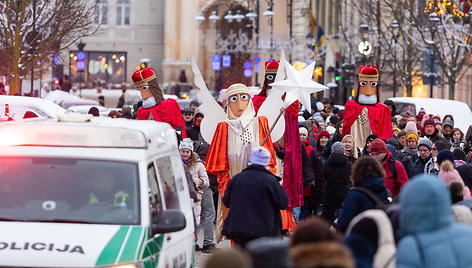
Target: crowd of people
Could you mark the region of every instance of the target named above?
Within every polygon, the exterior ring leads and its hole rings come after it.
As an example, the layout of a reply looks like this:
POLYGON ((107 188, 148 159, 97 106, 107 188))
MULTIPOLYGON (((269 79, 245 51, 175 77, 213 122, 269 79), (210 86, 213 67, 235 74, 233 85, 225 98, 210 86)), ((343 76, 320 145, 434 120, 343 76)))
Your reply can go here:
MULTIPOLYGON (((393 115, 391 119, 394 136, 385 141, 373 134, 368 136, 363 149, 355 145, 353 135, 342 136, 343 114, 332 107, 328 100, 323 100, 324 106, 322 110, 310 115, 300 112, 299 121, 300 140, 309 161, 303 161, 303 169, 307 170, 309 184, 305 185, 305 202, 298 212, 294 209, 292 213, 298 224, 287 243, 282 239, 262 242, 258 239, 244 243, 246 253, 220 251, 212 255, 205 267, 220 267, 217 260, 223 256, 235 260, 239 267, 253 267, 255 262, 259 267, 467 267, 472 265, 472 258, 463 250, 470 247, 468 242, 472 234, 471 192, 472 182, 472 125, 465 134, 459 129, 454 127, 454 118, 449 114, 442 118, 437 115, 427 113, 422 109, 414 115, 407 112, 396 115, 392 104, 387 102, 393 115), (271 254, 284 252, 277 256, 278 264, 274 264, 257 253, 256 244, 264 245, 271 254), (249 256, 249 263, 242 256, 249 256)), ((243 229, 252 226, 246 219, 239 220, 245 227, 237 227, 243 229)), ((256 178, 254 174, 245 176, 256 178)))
MULTIPOLYGON (((285 137, 273 142, 269 136, 267 118, 256 113, 267 95, 261 93, 251 99, 247 86, 238 83, 230 86, 226 92, 228 103, 225 113, 226 120, 218 122, 210 145, 202 136, 202 120, 211 114, 202 112, 198 102, 182 110, 174 100, 164 100, 151 68, 136 71, 132 79, 141 91, 143 106, 136 111, 136 119, 168 122, 176 131, 180 139, 179 151, 187 173, 193 205, 196 230, 196 249, 207 253, 215 251, 216 245, 224 236, 250 255, 254 267, 472 267, 472 257, 467 253, 472 235, 472 227, 457 222, 472 225, 472 124, 465 134, 454 126, 454 118, 450 115, 440 116, 421 108, 416 115, 406 112, 398 114, 390 100, 379 104, 378 91, 378 67, 360 66, 358 91, 355 100, 347 102, 344 112, 325 99, 311 102, 311 113, 295 102, 285 110, 285 137), (276 238, 284 235, 291 237, 289 243, 276 238), (203 242, 197 241, 203 229, 203 242)), ((211 265, 213 259, 223 261, 238 254, 221 251, 211 255, 206 267, 224 267, 211 265)), ((269 67, 275 62, 266 62, 266 74, 272 80, 274 68, 269 67)), ((269 82, 265 81, 263 91, 269 82)))

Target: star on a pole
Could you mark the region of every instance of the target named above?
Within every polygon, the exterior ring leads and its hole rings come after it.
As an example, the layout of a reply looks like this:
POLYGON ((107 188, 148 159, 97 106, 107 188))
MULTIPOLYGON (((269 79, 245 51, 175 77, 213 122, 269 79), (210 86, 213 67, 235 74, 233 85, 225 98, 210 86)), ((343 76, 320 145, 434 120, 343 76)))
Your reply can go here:
POLYGON ((287 76, 287 79, 269 84, 273 87, 287 93, 286 94, 284 105, 285 109, 298 99, 303 105, 308 112, 311 112, 311 106, 310 95, 313 93, 329 89, 329 88, 312 80, 313 73, 315 65, 315 61, 301 71, 297 71, 290 63, 285 60, 285 64, 287 76))

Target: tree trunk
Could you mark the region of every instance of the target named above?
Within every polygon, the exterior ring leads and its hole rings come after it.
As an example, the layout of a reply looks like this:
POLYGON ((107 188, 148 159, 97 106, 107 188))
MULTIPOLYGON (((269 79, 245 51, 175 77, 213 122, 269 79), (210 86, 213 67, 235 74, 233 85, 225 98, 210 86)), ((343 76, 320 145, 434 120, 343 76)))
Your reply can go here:
POLYGON ((456 76, 454 75, 455 76, 448 77, 448 86, 449 92, 448 97, 450 100, 454 100, 455 98, 455 87, 456 81, 455 81, 456 76))

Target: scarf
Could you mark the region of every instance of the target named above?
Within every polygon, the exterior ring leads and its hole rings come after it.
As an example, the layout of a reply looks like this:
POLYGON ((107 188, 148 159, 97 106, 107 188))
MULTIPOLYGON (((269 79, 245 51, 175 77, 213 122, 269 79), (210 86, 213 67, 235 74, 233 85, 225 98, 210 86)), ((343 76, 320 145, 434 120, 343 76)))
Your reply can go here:
POLYGON ((413 156, 417 155, 417 150, 416 148, 412 149, 411 149, 406 146, 404 146, 404 150, 408 155, 413 156))

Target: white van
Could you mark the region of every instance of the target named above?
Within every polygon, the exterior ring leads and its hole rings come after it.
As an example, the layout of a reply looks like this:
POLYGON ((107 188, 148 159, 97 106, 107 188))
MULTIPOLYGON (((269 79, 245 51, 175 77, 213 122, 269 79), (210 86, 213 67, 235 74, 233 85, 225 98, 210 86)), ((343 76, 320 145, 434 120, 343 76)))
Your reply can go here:
POLYGON ((139 121, 96 117, 87 122, 76 123, 53 120, 30 120, 0 124, 0 231, 0 266, 43 267, 194 267, 194 225, 191 202, 186 177, 178 151, 175 131, 167 124, 150 121, 139 121))
POLYGON ((454 117, 454 127, 459 128, 462 132, 466 133, 470 125, 472 125, 472 113, 469 107, 466 103, 458 101, 442 99, 428 98, 406 97, 394 97, 388 99, 393 101, 395 105, 396 111, 399 114, 406 111, 416 115, 421 108, 424 108, 426 113, 435 115, 439 114, 442 119, 445 115, 450 114, 454 117))

